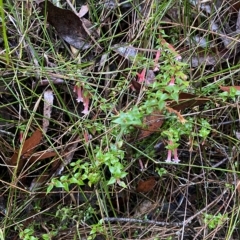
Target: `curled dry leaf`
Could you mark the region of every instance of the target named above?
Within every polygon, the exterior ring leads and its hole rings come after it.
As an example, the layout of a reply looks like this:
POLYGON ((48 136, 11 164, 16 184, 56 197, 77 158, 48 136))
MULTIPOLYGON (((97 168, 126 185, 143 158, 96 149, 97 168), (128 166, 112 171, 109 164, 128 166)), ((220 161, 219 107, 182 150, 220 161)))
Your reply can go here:
POLYGON ((81 9, 80 10, 78 15, 80 18, 84 16, 85 14, 89 12, 89 9, 87 5, 82 5, 81 9))
POLYGON ((137 56, 138 50, 134 47, 130 45, 116 44, 112 47, 112 50, 116 52, 120 55, 124 57, 126 59, 130 61, 131 61, 137 56))
POLYGON ((183 124, 188 120, 184 119, 184 117, 180 114, 181 113, 177 111, 172 108, 168 107, 166 107, 166 108, 169 113, 173 113, 177 115, 179 121, 183 124))
POLYGON ((46 134, 49 124, 49 120, 51 117, 53 102, 54 98, 52 90, 48 90, 44 92, 44 109, 43 114, 44 112, 43 125, 43 130, 46 134))

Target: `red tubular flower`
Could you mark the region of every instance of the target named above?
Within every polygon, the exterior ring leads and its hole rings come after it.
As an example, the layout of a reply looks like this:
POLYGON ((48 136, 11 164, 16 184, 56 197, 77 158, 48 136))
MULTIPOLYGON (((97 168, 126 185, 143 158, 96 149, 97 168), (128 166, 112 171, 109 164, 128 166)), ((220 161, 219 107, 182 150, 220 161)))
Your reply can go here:
POLYGON ((143 83, 145 81, 146 69, 145 67, 140 74, 138 72, 137 74, 138 78, 137 82, 138 80, 138 83, 143 83))
POLYGON ((23 140, 23 132, 24 131, 20 130, 19 135, 19 140, 21 144, 23 140))
POLYGON ((168 150, 167 160, 166 158, 165 162, 171 162, 172 151, 170 150, 168 150))
MULTIPOLYGON (((179 163, 180 161, 178 157, 177 148, 173 149, 175 150, 169 150, 171 149, 168 150, 167 159, 166 158, 165 162, 170 162, 179 163), (173 151, 174 158, 172 159, 171 160, 172 154, 173 151)), ((171 145, 174 143, 171 141, 169 141, 169 145, 171 145)))
POLYGON ((90 100, 89 95, 85 96, 84 95, 83 93, 83 100, 84 110, 81 112, 85 114, 84 115, 88 114, 89 112, 89 104, 90 100))
POLYGON ((89 113, 89 109, 90 97, 88 93, 86 91, 84 94, 84 89, 83 87, 78 85, 77 83, 74 87, 73 91, 77 93, 77 99, 76 99, 78 103, 81 102, 83 102, 84 110, 81 112, 85 115, 87 115, 89 113))
POLYGON ((159 49, 156 54, 156 56, 154 60, 154 67, 153 71, 156 72, 154 71, 159 71, 159 64, 158 63, 161 53, 159 49))
POLYGON ((174 157, 173 162, 175 163, 179 163, 180 161, 178 157, 177 149, 178 148, 174 149, 173 154, 174 152, 174 157))
POLYGON ((176 78, 172 77, 169 83, 169 86, 171 86, 175 85, 175 79, 176 78))
POLYGON ((79 86, 77 83, 74 87, 73 92, 76 92, 77 94, 77 100, 76 98, 77 102, 83 102, 83 99, 82 94, 83 96, 82 91, 82 86, 79 86))

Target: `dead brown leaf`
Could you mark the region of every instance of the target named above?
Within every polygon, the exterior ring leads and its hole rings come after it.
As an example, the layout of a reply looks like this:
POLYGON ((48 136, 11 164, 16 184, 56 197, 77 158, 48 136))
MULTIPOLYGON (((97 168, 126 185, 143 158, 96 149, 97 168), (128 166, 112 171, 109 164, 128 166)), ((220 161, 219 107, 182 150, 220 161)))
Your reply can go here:
POLYGON ((141 180, 138 184, 137 188, 136 189, 137 193, 138 192, 146 193, 149 192, 155 187, 156 183, 156 179, 154 177, 150 177, 150 178, 144 181, 141 180))
POLYGON ((187 93, 180 93, 179 96, 179 100, 178 102, 172 101, 174 102, 169 102, 168 106, 178 111, 182 111, 186 109, 186 108, 190 108, 204 104, 210 100, 209 98, 204 98, 198 97, 195 95, 187 93))
POLYGON ((57 153, 53 151, 49 152, 40 152, 34 153, 31 157, 30 156, 29 163, 33 163, 37 161, 46 159, 47 158, 53 157, 57 155, 57 153))
POLYGON ((240 91, 240 86, 220 86, 220 88, 223 92, 224 91, 230 92, 230 88, 234 88, 238 91, 240 91))
POLYGON ((101 49, 99 45, 93 37, 99 36, 96 31, 90 31, 93 29, 87 29, 82 21, 76 14, 69 10, 65 9, 59 8, 54 5, 49 1, 43 1, 38 3, 41 10, 41 14, 46 17, 47 22, 51 24, 56 30, 59 36, 65 40, 68 43, 77 49, 85 50, 91 47, 94 43, 101 49))
POLYGON ((9 165, 16 166, 18 167, 17 172, 21 171, 21 170, 25 163, 26 159, 32 155, 36 147, 40 144, 42 137, 42 133, 40 129, 37 129, 32 135, 32 136, 25 140, 22 144, 23 144, 22 148, 18 149, 13 155, 10 160, 9 165))
POLYGON ((146 116, 143 121, 143 122, 146 127, 147 128, 141 129, 141 130, 138 136, 139 139, 142 139, 147 137, 153 133, 159 131, 159 129, 162 125, 164 121, 163 116, 160 111, 155 111, 150 115, 146 116))

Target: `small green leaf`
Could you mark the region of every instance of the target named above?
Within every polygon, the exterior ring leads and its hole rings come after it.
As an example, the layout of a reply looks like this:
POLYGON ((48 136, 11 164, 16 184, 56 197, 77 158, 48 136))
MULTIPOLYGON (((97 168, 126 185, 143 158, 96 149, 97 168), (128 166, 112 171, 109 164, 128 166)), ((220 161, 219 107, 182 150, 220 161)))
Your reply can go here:
POLYGON ((110 177, 112 178, 108 181, 107 185, 112 185, 116 183, 116 179, 114 177, 110 177))
POLYGON ((64 188, 64 187, 61 181, 57 180, 54 182, 54 183, 56 187, 60 188, 64 188))
POLYGON ((124 188, 127 188, 127 186, 123 181, 119 180, 117 182, 118 185, 124 188))
POLYGON ((47 189, 47 194, 50 193, 54 186, 52 183, 50 183, 47 189))

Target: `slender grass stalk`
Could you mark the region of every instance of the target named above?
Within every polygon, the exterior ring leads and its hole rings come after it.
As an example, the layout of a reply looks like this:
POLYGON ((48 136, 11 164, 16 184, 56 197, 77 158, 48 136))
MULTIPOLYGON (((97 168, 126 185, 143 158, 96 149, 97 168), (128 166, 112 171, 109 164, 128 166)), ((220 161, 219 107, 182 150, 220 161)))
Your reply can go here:
POLYGON ((9 64, 10 60, 9 52, 10 52, 8 40, 7 36, 6 25, 5 18, 4 7, 3 0, 0 0, 0 14, 2 22, 2 34, 4 42, 5 50, 6 63, 9 64))

